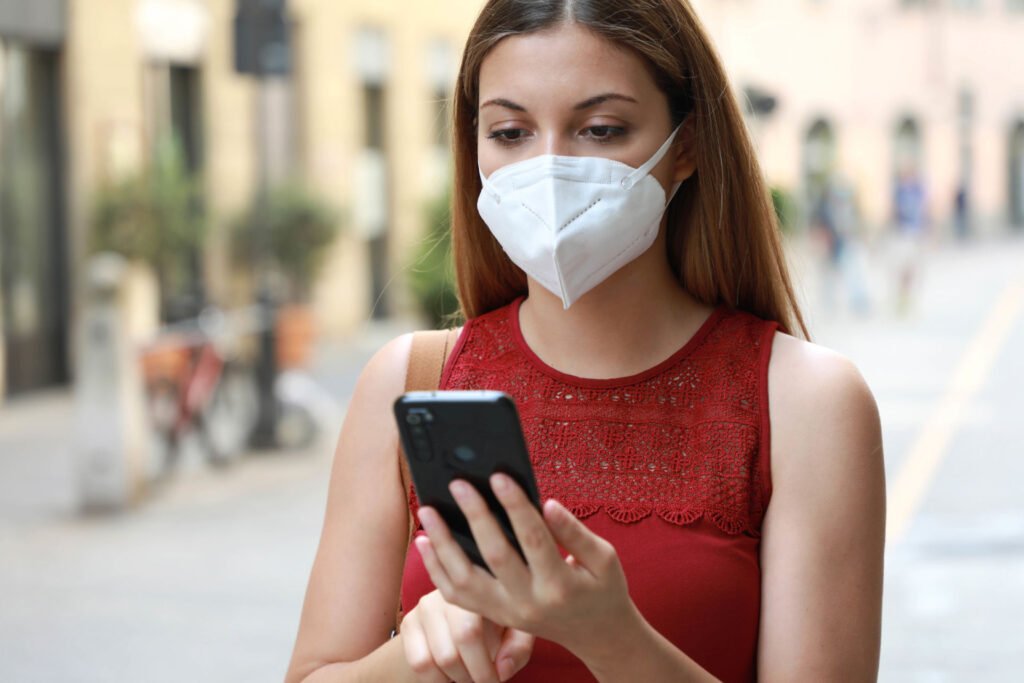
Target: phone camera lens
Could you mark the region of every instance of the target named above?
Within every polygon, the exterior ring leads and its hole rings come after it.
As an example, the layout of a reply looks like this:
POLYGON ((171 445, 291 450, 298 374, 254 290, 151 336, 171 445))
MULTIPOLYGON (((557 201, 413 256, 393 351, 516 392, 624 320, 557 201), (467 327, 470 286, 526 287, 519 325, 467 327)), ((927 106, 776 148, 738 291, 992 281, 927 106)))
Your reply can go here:
POLYGON ((422 420, 421 415, 414 413, 410 413, 406 415, 406 422, 410 425, 417 425, 421 424, 422 420))
POLYGON ((475 451, 471 448, 467 446, 458 446, 453 450, 453 454, 457 460, 466 463, 473 461, 476 457, 475 451))

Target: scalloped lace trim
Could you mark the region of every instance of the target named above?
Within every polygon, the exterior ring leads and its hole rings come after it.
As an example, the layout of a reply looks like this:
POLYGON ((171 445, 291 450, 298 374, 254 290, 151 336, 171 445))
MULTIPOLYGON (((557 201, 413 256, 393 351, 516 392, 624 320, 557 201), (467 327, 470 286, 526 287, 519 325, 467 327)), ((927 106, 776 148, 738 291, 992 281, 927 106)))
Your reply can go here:
POLYGON ((686 526, 703 519, 710 521, 723 532, 730 535, 736 535, 752 530, 745 522, 731 518, 719 512, 696 509, 687 510, 640 508, 598 504, 567 504, 564 506, 578 518, 585 519, 603 510, 610 519, 621 524, 633 524, 645 519, 653 514, 665 521, 677 526, 686 526))

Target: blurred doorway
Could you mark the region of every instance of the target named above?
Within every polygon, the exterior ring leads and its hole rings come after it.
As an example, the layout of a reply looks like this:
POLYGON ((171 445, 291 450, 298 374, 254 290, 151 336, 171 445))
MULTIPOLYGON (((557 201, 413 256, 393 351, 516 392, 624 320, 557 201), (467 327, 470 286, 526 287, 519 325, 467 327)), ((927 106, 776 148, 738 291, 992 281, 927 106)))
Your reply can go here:
MULTIPOLYGON (((148 66, 146 78, 148 129, 150 133, 151 153, 154 159, 170 150, 184 173, 196 180, 203 171, 204 152, 201 100, 201 73, 197 67, 156 60, 148 66)), ((183 256, 183 261, 175 271, 183 274, 174 277, 175 273, 161 273, 161 318, 168 323, 197 316, 207 299, 201 249, 197 245, 183 256)), ((205 207, 196 202, 189 213, 201 221, 205 207)))
POLYGON ((7 395, 13 395, 67 382, 69 373, 67 360, 68 276, 67 248, 63 211, 60 108, 56 51, 30 48, 0 39, 0 296, 7 395))
POLYGON ((1010 138, 1009 169, 1009 216, 1011 224, 1019 229, 1024 229, 1024 120, 1020 120, 1012 130, 1010 138))
POLYGON ((923 167, 923 152, 922 137, 919 125, 915 117, 908 116, 901 119, 896 127, 894 145, 894 175, 898 177, 901 171, 909 171, 915 173, 919 173, 923 167))

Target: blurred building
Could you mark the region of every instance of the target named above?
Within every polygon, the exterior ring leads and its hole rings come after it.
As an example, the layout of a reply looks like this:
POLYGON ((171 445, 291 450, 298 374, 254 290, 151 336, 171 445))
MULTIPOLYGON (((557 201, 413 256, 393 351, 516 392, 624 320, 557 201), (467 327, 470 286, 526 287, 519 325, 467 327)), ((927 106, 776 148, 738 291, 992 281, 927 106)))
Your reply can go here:
POLYGON ((957 196, 961 191, 971 230, 977 235, 1002 230, 1007 224, 1024 225, 1024 0, 695 0, 694 4, 710 30, 737 86, 772 100, 775 108, 750 119, 768 178, 808 202, 832 173, 839 173, 855 186, 869 230, 884 231, 892 218, 894 185, 901 168, 911 168, 924 180, 932 224, 942 233, 952 229, 957 196))
MULTIPOLYGON (((226 227, 252 201, 261 177, 273 182, 299 178, 348 217, 314 293, 314 309, 325 333, 343 336, 369 319, 412 310, 405 282, 429 202, 443 192, 449 173, 447 106, 462 46, 483 0, 288 0, 292 75, 266 80, 262 87, 234 70, 234 21, 241 0, 0 0, 0 397, 69 381, 76 316, 80 309, 82 268, 89 245, 89 216, 98 189, 141 168, 168 135, 180 142, 188 169, 202 179, 213 228, 212 245, 194 258, 196 291, 223 305, 245 304, 251 293, 229 267, 226 227)), ((694 0, 736 83, 751 105, 750 121, 769 179, 807 203, 834 172, 852 181, 870 227, 881 232, 889 222, 895 177, 905 165, 917 169, 927 186, 932 219, 944 230, 952 223, 957 193, 963 195, 974 233, 985 234, 1024 220, 1024 0, 694 0)), ((285 0, 254 0, 269 6, 285 0)))
POLYGON ((238 285, 228 266, 226 227, 252 200, 263 172, 271 183, 293 178, 305 183, 348 217, 314 296, 315 309, 326 333, 348 333, 371 316, 382 317, 411 306, 402 286, 428 202, 445 190, 449 163, 446 101, 450 94, 462 43, 481 3, 474 0, 450 0, 440 13, 432 2, 288 1, 293 69, 289 77, 269 79, 259 88, 252 77, 235 73, 233 29, 238 0, 0 0, 0 398, 69 381, 84 261, 89 248, 89 218, 98 188, 135 172, 153 156, 159 142, 170 134, 181 144, 189 170, 202 179, 213 228, 211 247, 196 255, 197 290, 222 305, 242 305, 250 292, 238 285))

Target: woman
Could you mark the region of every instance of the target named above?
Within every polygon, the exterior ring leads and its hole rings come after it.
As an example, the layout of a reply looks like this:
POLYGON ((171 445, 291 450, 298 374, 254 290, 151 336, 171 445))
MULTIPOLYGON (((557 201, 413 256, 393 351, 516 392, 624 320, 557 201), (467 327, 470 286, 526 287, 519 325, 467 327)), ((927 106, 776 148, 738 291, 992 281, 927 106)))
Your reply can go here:
POLYGON ((511 552, 476 492, 452 485, 494 576, 470 566, 434 510, 412 508, 421 527, 406 558, 408 506, 400 481, 390 404, 403 389, 411 339, 396 338, 371 360, 360 379, 338 445, 320 546, 313 566, 288 681, 503 681, 872 680, 876 675, 879 649, 885 481, 877 410, 860 374, 847 360, 790 334, 806 331, 792 293, 765 184, 719 61, 691 7, 680 0, 490 0, 469 37, 459 78, 454 114, 455 182, 452 230, 460 298, 467 323, 443 373, 442 389, 503 389, 517 400, 544 504, 543 515, 530 508, 517 486, 496 476, 491 484, 511 517, 529 562, 511 552), (406 615, 397 637, 388 639, 400 590, 406 615))

